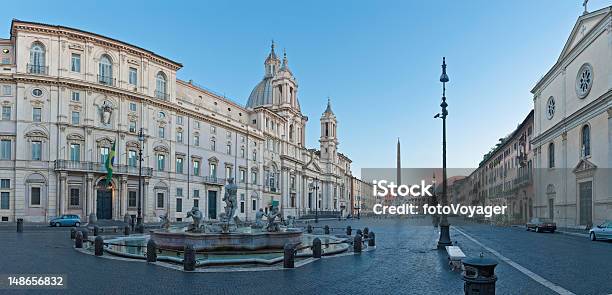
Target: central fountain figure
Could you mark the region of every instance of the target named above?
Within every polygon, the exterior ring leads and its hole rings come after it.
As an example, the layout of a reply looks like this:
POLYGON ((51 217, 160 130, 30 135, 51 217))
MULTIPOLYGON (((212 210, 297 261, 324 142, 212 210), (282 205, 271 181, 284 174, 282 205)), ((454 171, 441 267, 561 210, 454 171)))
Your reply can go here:
POLYGON ((225 192, 224 196, 222 200, 226 203, 225 209, 225 213, 222 218, 224 222, 231 223, 229 222, 234 222, 233 218, 236 211, 237 205, 237 187, 234 183, 234 179, 230 177, 227 179, 228 183, 225 187, 225 192))

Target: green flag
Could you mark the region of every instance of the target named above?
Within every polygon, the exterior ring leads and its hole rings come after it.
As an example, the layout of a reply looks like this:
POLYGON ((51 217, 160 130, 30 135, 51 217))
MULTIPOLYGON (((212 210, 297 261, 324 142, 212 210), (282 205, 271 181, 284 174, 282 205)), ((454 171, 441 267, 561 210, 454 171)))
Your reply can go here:
POLYGON ((110 184, 112 179, 113 169, 113 164, 115 156, 115 151, 116 145, 115 147, 116 142, 113 142, 113 145, 111 150, 106 160, 105 167, 106 165, 107 174, 106 178, 107 182, 107 184, 110 184))

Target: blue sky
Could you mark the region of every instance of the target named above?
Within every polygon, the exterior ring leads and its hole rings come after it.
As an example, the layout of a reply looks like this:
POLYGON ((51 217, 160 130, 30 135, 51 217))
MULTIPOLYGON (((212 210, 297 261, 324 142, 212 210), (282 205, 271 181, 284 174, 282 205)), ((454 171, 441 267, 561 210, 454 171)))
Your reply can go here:
MULTIPOLYGON (((446 56, 450 80, 447 89, 449 107, 448 128, 448 167, 475 167, 489 149, 517 126, 532 107, 531 88, 556 60, 577 18, 582 12, 582 0, 494 1, 481 0, 447 1, 181 1, 73 1, 7 1, 0 12, 0 19, 6 28, 0 37, 8 38, 10 22, 12 18, 70 26, 115 38, 153 51, 184 64, 178 75, 183 80, 191 79, 242 104, 263 75, 263 62, 269 50, 270 40, 274 38, 280 53, 286 47, 290 66, 299 83, 299 97, 303 112, 309 117, 307 142, 310 147, 318 146, 319 119, 329 95, 339 122, 340 151, 353 159, 353 170, 358 176, 360 167, 395 167, 395 144, 398 136, 402 141, 402 167, 441 167, 441 121, 432 118, 440 109, 441 86, 439 79, 442 56, 446 56)), ((590 0, 589 11, 610 5, 610 1, 590 0)))

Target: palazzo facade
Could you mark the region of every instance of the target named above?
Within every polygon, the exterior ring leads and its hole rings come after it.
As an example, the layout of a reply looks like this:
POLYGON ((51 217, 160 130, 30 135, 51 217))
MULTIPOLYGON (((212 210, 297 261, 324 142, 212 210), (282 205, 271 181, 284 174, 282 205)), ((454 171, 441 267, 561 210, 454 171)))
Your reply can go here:
POLYGON ((193 83, 177 79, 176 74, 182 64, 142 48, 104 36, 68 27, 13 20, 9 39, 0 39, 0 108, 0 221, 13 221, 20 217, 29 222, 45 222, 59 214, 78 214, 82 219, 94 213, 99 219, 123 219, 125 215, 136 216, 140 198, 144 220, 152 223, 167 214, 172 221, 182 221, 192 206, 199 207, 207 219, 217 219, 224 208, 222 199, 227 178, 234 178, 238 188, 239 218, 253 220, 257 209, 279 206, 284 216, 299 216, 318 210, 348 214, 351 207, 351 159, 338 152, 337 119, 329 103, 320 118, 320 147, 308 149, 305 144, 307 117, 300 110, 297 81, 289 68, 286 55, 280 60, 273 46, 264 64, 264 78, 253 90, 245 107, 193 83), (107 183, 104 163, 115 145, 113 180, 107 183), (142 150, 142 170, 138 167, 142 150))

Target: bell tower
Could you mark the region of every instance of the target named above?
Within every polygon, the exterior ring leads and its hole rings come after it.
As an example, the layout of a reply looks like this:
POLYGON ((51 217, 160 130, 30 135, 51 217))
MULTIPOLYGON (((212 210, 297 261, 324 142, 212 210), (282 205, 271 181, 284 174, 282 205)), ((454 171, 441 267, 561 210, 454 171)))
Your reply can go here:
POLYGON ((328 97, 328 101, 326 109, 322 115, 320 119, 321 127, 320 145, 321 155, 321 160, 334 163, 337 162, 337 148, 339 144, 337 137, 337 122, 336 117, 331 108, 331 102, 328 97))

